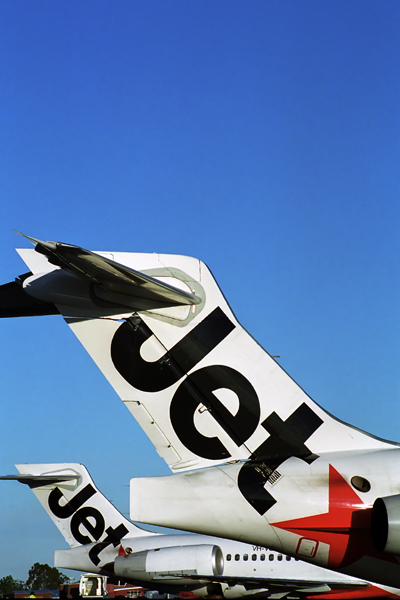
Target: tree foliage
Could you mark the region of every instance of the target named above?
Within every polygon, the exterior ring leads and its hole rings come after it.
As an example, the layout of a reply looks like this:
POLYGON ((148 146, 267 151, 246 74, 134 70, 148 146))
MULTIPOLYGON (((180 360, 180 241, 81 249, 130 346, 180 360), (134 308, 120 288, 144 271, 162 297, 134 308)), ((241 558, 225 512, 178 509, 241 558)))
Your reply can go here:
POLYGON ((10 575, 0 578, 0 598, 14 591, 26 590, 32 589, 37 590, 52 589, 58 589, 61 584, 69 581, 69 577, 60 572, 57 568, 51 567, 47 564, 35 563, 29 571, 29 576, 27 582, 15 579, 10 575))
POLYGON ((68 576, 64 575, 56 567, 51 567, 47 564, 35 563, 30 569, 28 574, 29 576, 26 582, 26 588, 35 590, 54 589, 58 589, 60 585, 68 581, 69 580, 68 576))
POLYGON ((14 579, 10 574, 1 578, 0 579, 0 595, 1 597, 13 591, 21 590, 25 589, 25 583, 22 581, 14 579))

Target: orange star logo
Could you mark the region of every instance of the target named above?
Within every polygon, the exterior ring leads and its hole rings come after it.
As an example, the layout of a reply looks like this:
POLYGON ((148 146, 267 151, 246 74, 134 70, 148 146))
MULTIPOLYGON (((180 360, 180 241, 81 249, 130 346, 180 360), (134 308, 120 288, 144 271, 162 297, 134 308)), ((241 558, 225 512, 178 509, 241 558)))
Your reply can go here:
POLYGON ((370 526, 372 506, 365 504, 335 468, 329 465, 329 511, 325 513, 271 524, 274 526, 292 532, 311 540, 329 545, 328 568, 346 567, 366 555, 386 561, 397 563, 396 559, 391 555, 379 552, 375 548, 372 541, 370 526))

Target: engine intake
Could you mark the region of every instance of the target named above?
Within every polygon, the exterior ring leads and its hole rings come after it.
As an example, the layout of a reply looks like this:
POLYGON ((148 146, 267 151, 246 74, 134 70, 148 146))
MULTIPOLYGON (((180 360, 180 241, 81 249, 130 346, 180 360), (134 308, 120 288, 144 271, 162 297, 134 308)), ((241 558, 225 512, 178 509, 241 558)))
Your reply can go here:
POLYGON ((193 545, 191 546, 182 546, 154 549, 120 556, 115 559, 114 570, 115 575, 130 580, 138 579, 150 582, 155 580, 166 583, 172 580, 177 584, 178 580, 181 584, 192 583, 191 575, 209 577, 223 574, 223 555, 219 546, 213 545, 193 545))
POLYGON ((376 499, 372 508, 371 523, 371 531, 373 542, 377 550, 383 552, 400 555, 400 494, 376 499))

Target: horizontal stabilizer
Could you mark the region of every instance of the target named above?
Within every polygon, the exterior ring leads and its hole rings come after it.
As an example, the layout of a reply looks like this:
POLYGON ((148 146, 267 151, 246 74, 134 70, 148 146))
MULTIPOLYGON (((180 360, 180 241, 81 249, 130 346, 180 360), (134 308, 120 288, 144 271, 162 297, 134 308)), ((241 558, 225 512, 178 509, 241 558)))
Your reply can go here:
POLYGON ((55 314, 59 314, 58 310, 54 304, 34 298, 26 293, 23 288, 23 280, 32 275, 32 272, 19 277, 14 281, 0 286, 0 317, 14 317, 39 316, 55 314))
POLYGON ((73 480, 78 480, 80 475, 49 475, 45 474, 41 475, 19 474, 15 474, 13 475, 0 476, 0 480, 15 480, 21 483, 29 485, 30 488, 36 487, 40 487, 48 485, 53 485, 55 484, 73 480))
MULTIPOLYGON (((94 295, 97 299, 140 310, 153 308, 185 305, 189 306, 198 304, 202 301, 196 294, 176 287, 96 253, 84 249, 77 246, 56 242, 43 241, 21 234, 28 238, 35 246, 35 250, 46 257, 50 263, 75 276, 91 285, 94 295)), ((29 288, 25 290, 30 293, 29 288)))

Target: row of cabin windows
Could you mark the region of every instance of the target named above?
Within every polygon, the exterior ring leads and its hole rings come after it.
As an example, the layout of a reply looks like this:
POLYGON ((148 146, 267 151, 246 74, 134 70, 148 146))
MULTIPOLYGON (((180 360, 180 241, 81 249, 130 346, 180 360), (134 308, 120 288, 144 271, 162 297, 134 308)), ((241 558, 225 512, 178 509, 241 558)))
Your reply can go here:
MULTIPOLYGON (((269 561, 273 561, 275 559, 275 555, 271 553, 267 556, 269 561)), ((261 561, 265 561, 267 555, 263 554, 262 553, 259 557, 260 562, 261 561)), ((245 553, 242 557, 243 561, 248 561, 249 559, 249 555, 245 553)), ((234 558, 235 561, 239 561, 241 557, 240 554, 236 554, 235 553, 234 558)), ((258 557, 257 554, 253 554, 252 553, 251 558, 252 561, 256 561, 258 557)), ((227 562, 232 560, 232 555, 227 553, 226 558, 227 562)), ((283 560, 283 555, 278 553, 277 558, 278 562, 283 560)), ((286 555, 286 561, 290 561, 291 557, 286 555)), ((296 558, 294 560, 298 561, 300 559, 296 558)))

